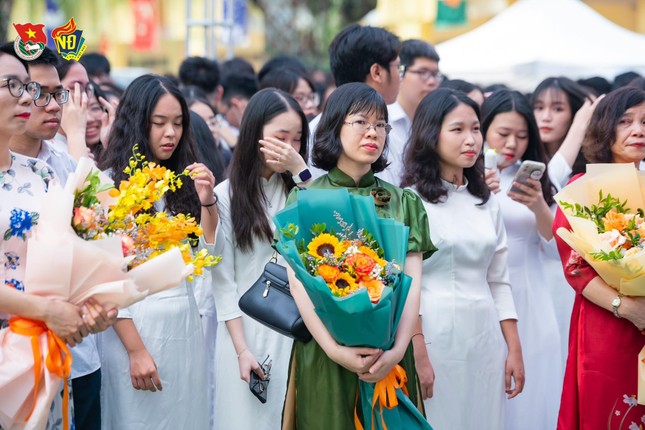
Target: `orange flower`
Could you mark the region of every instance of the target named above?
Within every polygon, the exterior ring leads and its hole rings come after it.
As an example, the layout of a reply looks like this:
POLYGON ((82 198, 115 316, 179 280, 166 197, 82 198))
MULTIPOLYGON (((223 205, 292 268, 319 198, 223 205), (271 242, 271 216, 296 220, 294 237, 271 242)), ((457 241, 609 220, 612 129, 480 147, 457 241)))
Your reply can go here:
POLYGON ((377 262, 371 257, 365 254, 361 253, 357 253, 352 255, 345 260, 344 267, 348 269, 353 269, 356 273, 358 278, 367 277, 371 273, 377 262))
POLYGON ((82 206, 74 208, 73 225, 81 227, 88 228, 93 224, 96 219, 96 215, 94 211, 90 208, 82 206))
POLYGON ((318 274, 324 279, 326 283, 331 283, 335 282, 337 278, 340 273, 340 269, 338 267, 325 264, 323 264, 318 267, 318 274))
POLYGON ((376 279, 366 279, 359 282, 358 286, 366 288, 369 296, 372 303, 378 303, 382 295, 384 288, 384 284, 380 280, 376 279))
POLYGON ((625 216, 625 214, 616 212, 612 210, 605 215, 602 220, 606 231, 610 231, 614 229, 622 232, 627 226, 628 222, 625 216))

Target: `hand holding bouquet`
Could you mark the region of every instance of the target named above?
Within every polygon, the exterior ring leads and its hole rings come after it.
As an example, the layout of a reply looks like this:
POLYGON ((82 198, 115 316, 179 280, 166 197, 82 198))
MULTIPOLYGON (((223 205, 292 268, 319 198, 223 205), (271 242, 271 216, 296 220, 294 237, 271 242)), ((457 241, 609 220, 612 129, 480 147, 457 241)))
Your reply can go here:
MULTIPOLYGON (((298 192, 298 201, 278 213, 273 219, 280 236, 275 246, 291 267, 309 295, 318 316, 337 343, 347 346, 363 346, 388 350, 392 347, 399 322, 411 284, 411 278, 401 272, 407 253, 409 228, 398 221, 377 217, 373 198, 351 195, 346 189, 331 190, 306 190, 298 192)), ((429 425, 407 396, 405 385, 407 378, 404 369, 397 365, 383 380, 375 384, 359 380, 360 404, 366 428, 389 428, 430 429, 429 425)))
MULTIPOLYGON (((25 293, 63 300, 79 305, 91 298, 105 307, 126 307, 154 293, 178 286, 186 276, 202 274, 203 269, 219 262, 204 249, 193 254, 191 250, 201 234, 201 229, 188 214, 168 215, 161 205, 164 194, 182 186, 181 176, 160 166, 145 161, 136 151, 127 170, 130 177, 115 189, 112 181, 95 167, 90 159, 81 159, 74 174, 69 176, 65 189, 51 185, 43 203, 38 225, 28 243, 25 277, 25 293), (153 207, 158 211, 151 213, 153 207)), ((0 330, 0 424, 6 429, 44 427, 52 400, 56 394, 61 381, 69 376, 71 371, 71 356, 65 344, 41 322, 23 319, 18 316, 11 319, 10 328, 0 330)))

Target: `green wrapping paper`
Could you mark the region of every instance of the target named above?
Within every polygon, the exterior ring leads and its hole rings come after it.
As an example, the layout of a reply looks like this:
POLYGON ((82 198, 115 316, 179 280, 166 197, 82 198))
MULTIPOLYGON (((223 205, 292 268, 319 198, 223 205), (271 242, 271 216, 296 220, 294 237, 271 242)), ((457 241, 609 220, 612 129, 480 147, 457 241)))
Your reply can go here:
MULTIPOLYGON (((274 218, 277 233, 276 248, 294 271, 296 276, 302 283, 314 305, 316 313, 337 343, 347 346, 365 346, 387 350, 392 347, 398 325, 413 280, 402 272, 393 286, 386 286, 378 303, 373 304, 366 290, 361 290, 347 297, 335 297, 323 279, 308 272, 298 252, 296 242, 308 243, 313 239, 311 225, 325 223, 328 229, 341 230, 337 220, 338 215, 356 231, 363 229, 370 233, 384 251, 384 259, 397 263, 403 269, 407 252, 409 228, 402 223, 377 216, 373 198, 351 194, 345 189, 300 190, 297 202, 280 211, 274 218), (291 224, 299 226, 295 235, 285 235, 284 230, 291 224)), ((389 409, 373 403, 375 384, 359 381, 360 402, 365 429, 432 429, 428 423, 401 388, 395 390, 399 406, 389 409)))

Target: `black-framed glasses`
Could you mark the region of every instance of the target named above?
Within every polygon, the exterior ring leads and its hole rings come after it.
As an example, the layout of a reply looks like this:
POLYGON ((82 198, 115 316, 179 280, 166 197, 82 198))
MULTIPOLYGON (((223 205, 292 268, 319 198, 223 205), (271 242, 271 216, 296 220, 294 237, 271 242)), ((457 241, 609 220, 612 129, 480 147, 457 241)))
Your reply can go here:
POLYGON ((308 102, 310 102, 316 106, 316 107, 319 106, 320 100, 319 94, 314 92, 308 95, 300 94, 292 96, 294 97, 294 98, 299 104, 304 105, 308 102))
POLYGON ((37 82, 30 82, 26 84, 22 82, 16 78, 5 78, 0 80, 0 82, 4 82, 9 91, 12 96, 16 98, 20 98, 23 94, 26 89, 28 93, 34 100, 40 96, 41 90, 41 85, 37 82))
POLYGON ((60 105, 66 103, 69 99, 69 90, 65 89, 60 89, 54 92, 41 92, 39 96, 34 100, 34 104, 39 107, 43 107, 47 106, 50 102, 52 98, 60 105))
POLYGON ((406 68, 405 73, 410 73, 417 74, 423 81, 427 81, 431 78, 434 78, 438 80, 438 81, 442 81, 444 77, 439 71, 435 71, 426 69, 416 70, 407 69, 406 68))
POLYGON ((392 128, 391 125, 384 122, 379 122, 372 124, 364 120, 356 120, 351 122, 345 121, 344 123, 351 126, 354 131, 358 133, 363 134, 369 130, 370 128, 374 128, 376 134, 380 136, 384 136, 388 135, 392 128))

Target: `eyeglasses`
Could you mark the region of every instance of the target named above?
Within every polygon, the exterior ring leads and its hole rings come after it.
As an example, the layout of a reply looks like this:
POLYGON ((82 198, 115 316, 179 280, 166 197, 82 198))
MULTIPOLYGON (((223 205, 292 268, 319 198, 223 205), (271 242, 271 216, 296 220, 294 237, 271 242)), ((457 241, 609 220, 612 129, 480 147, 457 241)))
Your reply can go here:
POLYGON ((7 85, 2 85, 7 87, 11 95, 16 98, 20 98, 23 94, 26 88, 28 93, 34 100, 40 96, 41 88, 40 84, 37 82, 30 82, 26 84, 15 78, 6 78, 0 80, 0 82, 5 82, 7 85))
POLYGON ((363 134, 367 132, 370 128, 374 128, 376 134, 380 136, 384 136, 388 135, 392 128, 390 125, 384 122, 377 122, 376 124, 372 124, 364 120, 355 120, 357 121, 349 122, 345 121, 344 123, 351 126, 354 131, 358 133, 363 134))
MULTIPOLYGON (((85 85, 79 83, 79 88, 80 86, 81 91, 85 92, 88 98, 89 99, 93 97, 94 93, 94 86, 90 83, 89 83, 85 85)), ((73 83, 68 91, 73 91, 75 87, 75 83, 73 83)))
POLYGON ((310 102, 316 106, 318 106, 320 102, 320 98, 318 93, 312 93, 308 95, 299 94, 293 96, 294 98, 299 104, 304 105, 308 102, 310 102))
POLYGON ((43 107, 47 106, 52 98, 60 105, 65 104, 69 99, 69 90, 65 89, 61 89, 54 92, 41 92, 39 96, 34 99, 34 104, 39 107, 43 107))
POLYGON ((431 77, 437 79, 438 81, 442 81, 444 77, 439 71, 434 71, 425 69, 419 70, 414 70, 406 69, 405 72, 410 73, 417 74, 424 81, 428 81, 431 77))
POLYGON ((397 70, 400 78, 403 78, 404 75, 406 70, 406 66, 402 64, 401 64, 397 66, 397 70))

